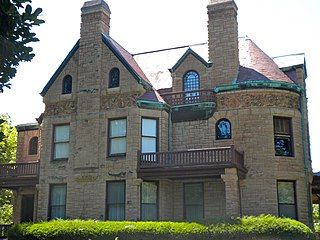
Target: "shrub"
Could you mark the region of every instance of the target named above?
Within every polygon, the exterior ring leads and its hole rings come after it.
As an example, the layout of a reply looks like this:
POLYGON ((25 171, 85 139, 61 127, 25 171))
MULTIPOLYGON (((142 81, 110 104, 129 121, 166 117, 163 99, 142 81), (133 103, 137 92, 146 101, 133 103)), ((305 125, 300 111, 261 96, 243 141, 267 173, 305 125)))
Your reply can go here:
POLYGON ((260 237, 271 237, 274 239, 314 239, 314 234, 308 227, 301 223, 290 219, 276 218, 272 216, 262 216, 256 217, 250 217, 238 218, 228 221, 213 224, 208 221, 204 224, 197 223, 175 222, 110 222, 112 221, 102 222, 91 220, 86 221, 82 220, 56 220, 49 222, 45 222, 22 224, 14 225, 9 231, 9 239, 12 240, 116 240, 145 240, 149 239, 166 240, 188 240, 217 239, 260 239, 260 237))

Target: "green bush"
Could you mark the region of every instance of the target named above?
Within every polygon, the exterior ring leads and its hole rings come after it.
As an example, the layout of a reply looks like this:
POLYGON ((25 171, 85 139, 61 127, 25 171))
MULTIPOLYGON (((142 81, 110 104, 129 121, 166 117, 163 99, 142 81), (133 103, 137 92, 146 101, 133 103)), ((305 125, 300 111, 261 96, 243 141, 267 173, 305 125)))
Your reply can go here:
POLYGON ((259 217, 250 217, 238 218, 214 224, 208 220, 205 224, 196 223, 176 222, 102 222, 91 220, 86 221, 82 220, 56 220, 48 222, 31 223, 14 225, 9 231, 9 239, 12 240, 116 240, 145 240, 149 239, 164 240, 192 240, 215 239, 237 239, 241 240, 258 239, 261 237, 271 237, 278 239, 315 239, 313 233, 308 227, 301 223, 293 220, 260 215, 259 217))

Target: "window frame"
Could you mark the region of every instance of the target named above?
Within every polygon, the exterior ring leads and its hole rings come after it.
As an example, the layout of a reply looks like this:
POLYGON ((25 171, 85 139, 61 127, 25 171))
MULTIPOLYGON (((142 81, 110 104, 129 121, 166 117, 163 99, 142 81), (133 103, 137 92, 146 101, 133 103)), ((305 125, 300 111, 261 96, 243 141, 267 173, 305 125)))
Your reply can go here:
POLYGON ((157 118, 145 117, 141 117, 141 123, 140 138, 141 136, 140 141, 141 139, 140 149, 141 153, 149 153, 147 152, 143 152, 142 149, 142 143, 143 143, 142 139, 145 138, 149 138, 149 139, 151 138, 156 140, 155 152, 158 152, 159 138, 159 119, 157 118), (156 121, 156 137, 152 136, 147 136, 143 135, 143 119, 152 120, 156 121))
MULTIPOLYGON (((189 91, 193 91, 200 90, 200 75, 197 71, 193 70, 188 70, 183 76, 182 83, 183 81, 183 85, 182 87, 184 92, 189 91), (192 73, 197 75, 197 84, 188 82, 187 79, 188 79, 187 75, 192 73), (192 86, 196 85, 197 88, 187 89, 186 88, 187 85, 191 85, 192 86)), ((185 93, 184 95, 184 99, 185 103, 192 103, 195 101, 199 101, 199 97, 200 93, 198 92, 193 92, 191 93, 185 93)))
POLYGON ((202 206, 202 211, 201 213, 202 217, 198 219, 201 219, 205 217, 205 209, 204 200, 205 198, 204 193, 205 195, 204 188, 204 183, 202 182, 191 182, 187 183, 184 183, 183 186, 183 216, 185 220, 190 221, 190 220, 193 221, 197 219, 187 219, 187 206, 191 206, 186 204, 186 185, 197 185, 197 184, 201 185, 202 193, 202 203, 197 205, 191 204, 194 206, 202 206))
POLYGON ((228 140, 232 139, 232 125, 230 120, 226 118, 223 118, 219 119, 216 123, 215 128, 216 136, 216 140, 228 140), (230 137, 226 138, 219 138, 218 129, 218 125, 223 121, 225 121, 229 123, 230 127, 230 137))
POLYGON ((29 140, 28 156, 29 155, 37 155, 38 153, 38 148, 39 138, 36 136, 35 136, 33 137, 29 140))
POLYGON ((62 93, 60 94, 64 95, 71 94, 72 92, 72 84, 73 86, 72 81, 73 83, 72 79, 73 80, 71 75, 67 75, 63 78, 62 83, 62 93), (69 85, 71 86, 68 86, 68 88, 65 86, 69 85), (68 81, 70 82, 67 82, 68 81))
POLYGON ((64 206, 64 218, 61 219, 66 219, 67 217, 66 218, 67 202, 67 184, 65 183, 62 184, 50 184, 49 187, 49 194, 48 211, 48 218, 49 220, 53 220, 55 218, 52 218, 52 206, 64 206), (65 194, 64 205, 51 205, 52 195, 52 189, 57 186, 64 186, 65 188, 65 194))
POLYGON ((112 68, 109 72, 108 88, 115 88, 120 87, 120 69, 116 67, 112 68), (114 84, 113 81, 113 77, 115 73, 116 71, 118 75, 117 84, 114 84))
POLYGON ((295 218, 292 219, 298 220, 298 213, 297 198, 296 185, 296 181, 294 180, 277 180, 277 196, 278 212, 278 216, 281 217, 286 217, 290 218, 290 217, 282 215, 281 214, 281 206, 294 206, 294 208, 295 214, 294 212, 295 218), (282 183, 280 182, 288 183, 292 183, 293 188, 294 200, 294 204, 284 203, 280 203, 279 195, 279 183, 282 183))
POLYGON ((55 161, 67 161, 69 159, 70 153, 70 124, 68 123, 64 124, 61 124, 53 125, 53 132, 52 141, 53 145, 52 150, 52 160, 55 161), (61 127, 64 126, 68 126, 69 128, 69 137, 68 141, 64 141, 56 142, 55 137, 55 132, 57 127, 61 127), (59 144, 68 143, 68 157, 64 158, 55 158, 55 153, 57 144, 61 143, 59 144))
POLYGON ((280 157, 294 157, 294 144, 293 139, 292 122, 292 118, 289 117, 273 116, 273 124, 274 142, 274 146, 275 156, 280 157), (276 139, 280 139, 278 138, 282 139, 281 138, 285 139, 289 141, 289 146, 288 144, 289 149, 289 153, 287 154, 282 154, 277 152, 276 143, 276 139), (289 125, 288 127, 289 129, 289 133, 281 132, 276 132, 276 120, 283 120, 288 121, 289 125))
POLYGON ((158 221, 159 219, 159 182, 157 181, 143 181, 140 186, 140 220, 145 221, 158 221), (156 195, 156 203, 143 203, 142 194, 143 188, 143 184, 144 182, 153 183, 155 184, 157 188, 156 195), (150 205, 154 205, 156 208, 156 218, 154 219, 146 220, 142 218, 143 214, 142 209, 143 211, 143 205, 145 204, 150 205))
MULTIPOLYGON (((126 181, 124 180, 120 180, 118 181, 107 181, 106 184, 106 190, 105 207, 106 205, 105 212, 105 220, 114 221, 122 221, 126 219, 126 181), (109 209, 110 209, 108 201, 108 194, 109 184, 113 184, 111 183, 123 183, 123 197, 124 195, 123 203, 117 203, 117 205, 123 204, 123 210, 124 214, 123 215, 123 219, 121 220, 117 220, 109 219, 109 209)), ((115 203, 114 204, 115 206, 115 203)))
POLYGON ((108 157, 117 157, 126 156, 127 150, 127 138, 128 122, 126 117, 122 117, 118 118, 114 118, 108 119, 108 144, 107 142, 108 148, 107 152, 108 157), (110 137, 111 131, 111 122, 118 120, 125 120, 126 124, 125 123, 126 129, 126 134, 125 136, 115 137, 110 137), (118 139, 120 138, 124 138, 125 140, 125 151, 124 153, 120 153, 112 154, 111 151, 111 143, 113 139, 118 139))

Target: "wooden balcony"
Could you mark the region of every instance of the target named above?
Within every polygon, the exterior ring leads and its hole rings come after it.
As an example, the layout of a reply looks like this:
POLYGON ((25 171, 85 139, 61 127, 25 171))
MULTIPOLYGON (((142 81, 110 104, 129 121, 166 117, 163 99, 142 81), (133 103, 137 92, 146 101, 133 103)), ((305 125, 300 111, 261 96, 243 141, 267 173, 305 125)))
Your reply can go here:
POLYGON ((161 95, 169 105, 173 106, 186 105, 202 103, 207 102, 215 102, 215 95, 212 90, 209 90, 205 89, 207 90, 202 90, 184 91, 178 92, 164 93, 161 95))
POLYGON ((200 149, 183 151, 167 152, 143 153, 138 152, 138 164, 137 169, 138 177, 144 179, 157 179, 162 178, 175 179, 184 178, 207 177, 219 177, 225 172, 225 168, 237 168, 240 177, 244 177, 247 171, 244 166, 244 159, 243 154, 235 150, 233 145, 229 147, 227 147, 204 149, 200 149))
POLYGON ((12 189, 23 186, 33 186, 38 183, 39 179, 39 161, 35 161, 37 162, 24 162, 14 163, 4 164, 0 164, 0 188, 5 188, 12 189))
POLYGON ((205 119, 212 115, 215 108, 216 97, 213 91, 207 89, 198 90, 177 92, 164 93, 160 95, 165 99, 166 103, 170 105, 172 110, 172 121, 181 121, 201 119, 205 119))

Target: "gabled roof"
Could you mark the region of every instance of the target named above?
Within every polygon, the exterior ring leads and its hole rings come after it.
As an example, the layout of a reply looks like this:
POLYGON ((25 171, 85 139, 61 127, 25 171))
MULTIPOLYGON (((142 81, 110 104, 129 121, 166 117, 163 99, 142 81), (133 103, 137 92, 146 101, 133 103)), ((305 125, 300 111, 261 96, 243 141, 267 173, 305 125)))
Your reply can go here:
POLYGON ((59 75, 70 60, 74 55, 78 49, 79 47, 80 40, 78 40, 66 57, 56 71, 48 82, 43 89, 40 94, 43 98, 47 92, 54 82, 59 75))
MULTIPOLYGON (((148 79, 135 60, 132 55, 114 40, 110 37, 102 33, 102 40, 117 57, 133 76, 137 80, 139 84, 141 84, 148 90, 152 89, 153 87, 151 83, 148 79)), ((54 82, 59 75, 70 60, 74 55, 78 49, 80 44, 80 40, 79 39, 54 74, 43 89, 40 95, 43 97, 47 92, 54 82)))
POLYGON ((131 54, 126 50, 119 44, 109 36, 108 36, 103 33, 102 34, 102 40, 117 57, 128 70, 135 78, 138 82, 139 83, 143 85, 147 90, 151 90, 153 87, 151 83, 146 76, 131 54))
POLYGON ((236 83, 248 81, 260 81, 258 80, 267 81, 278 81, 283 82, 294 83, 290 78, 281 71, 276 63, 255 44, 251 39, 247 38, 239 38, 239 59, 240 65, 239 69, 238 78, 236 79, 236 83))
POLYGON ((193 56, 207 67, 209 67, 211 64, 206 61, 198 54, 189 47, 185 53, 183 55, 171 69, 168 70, 171 72, 173 72, 177 70, 177 69, 181 64, 188 56, 189 55, 193 55, 193 56))

